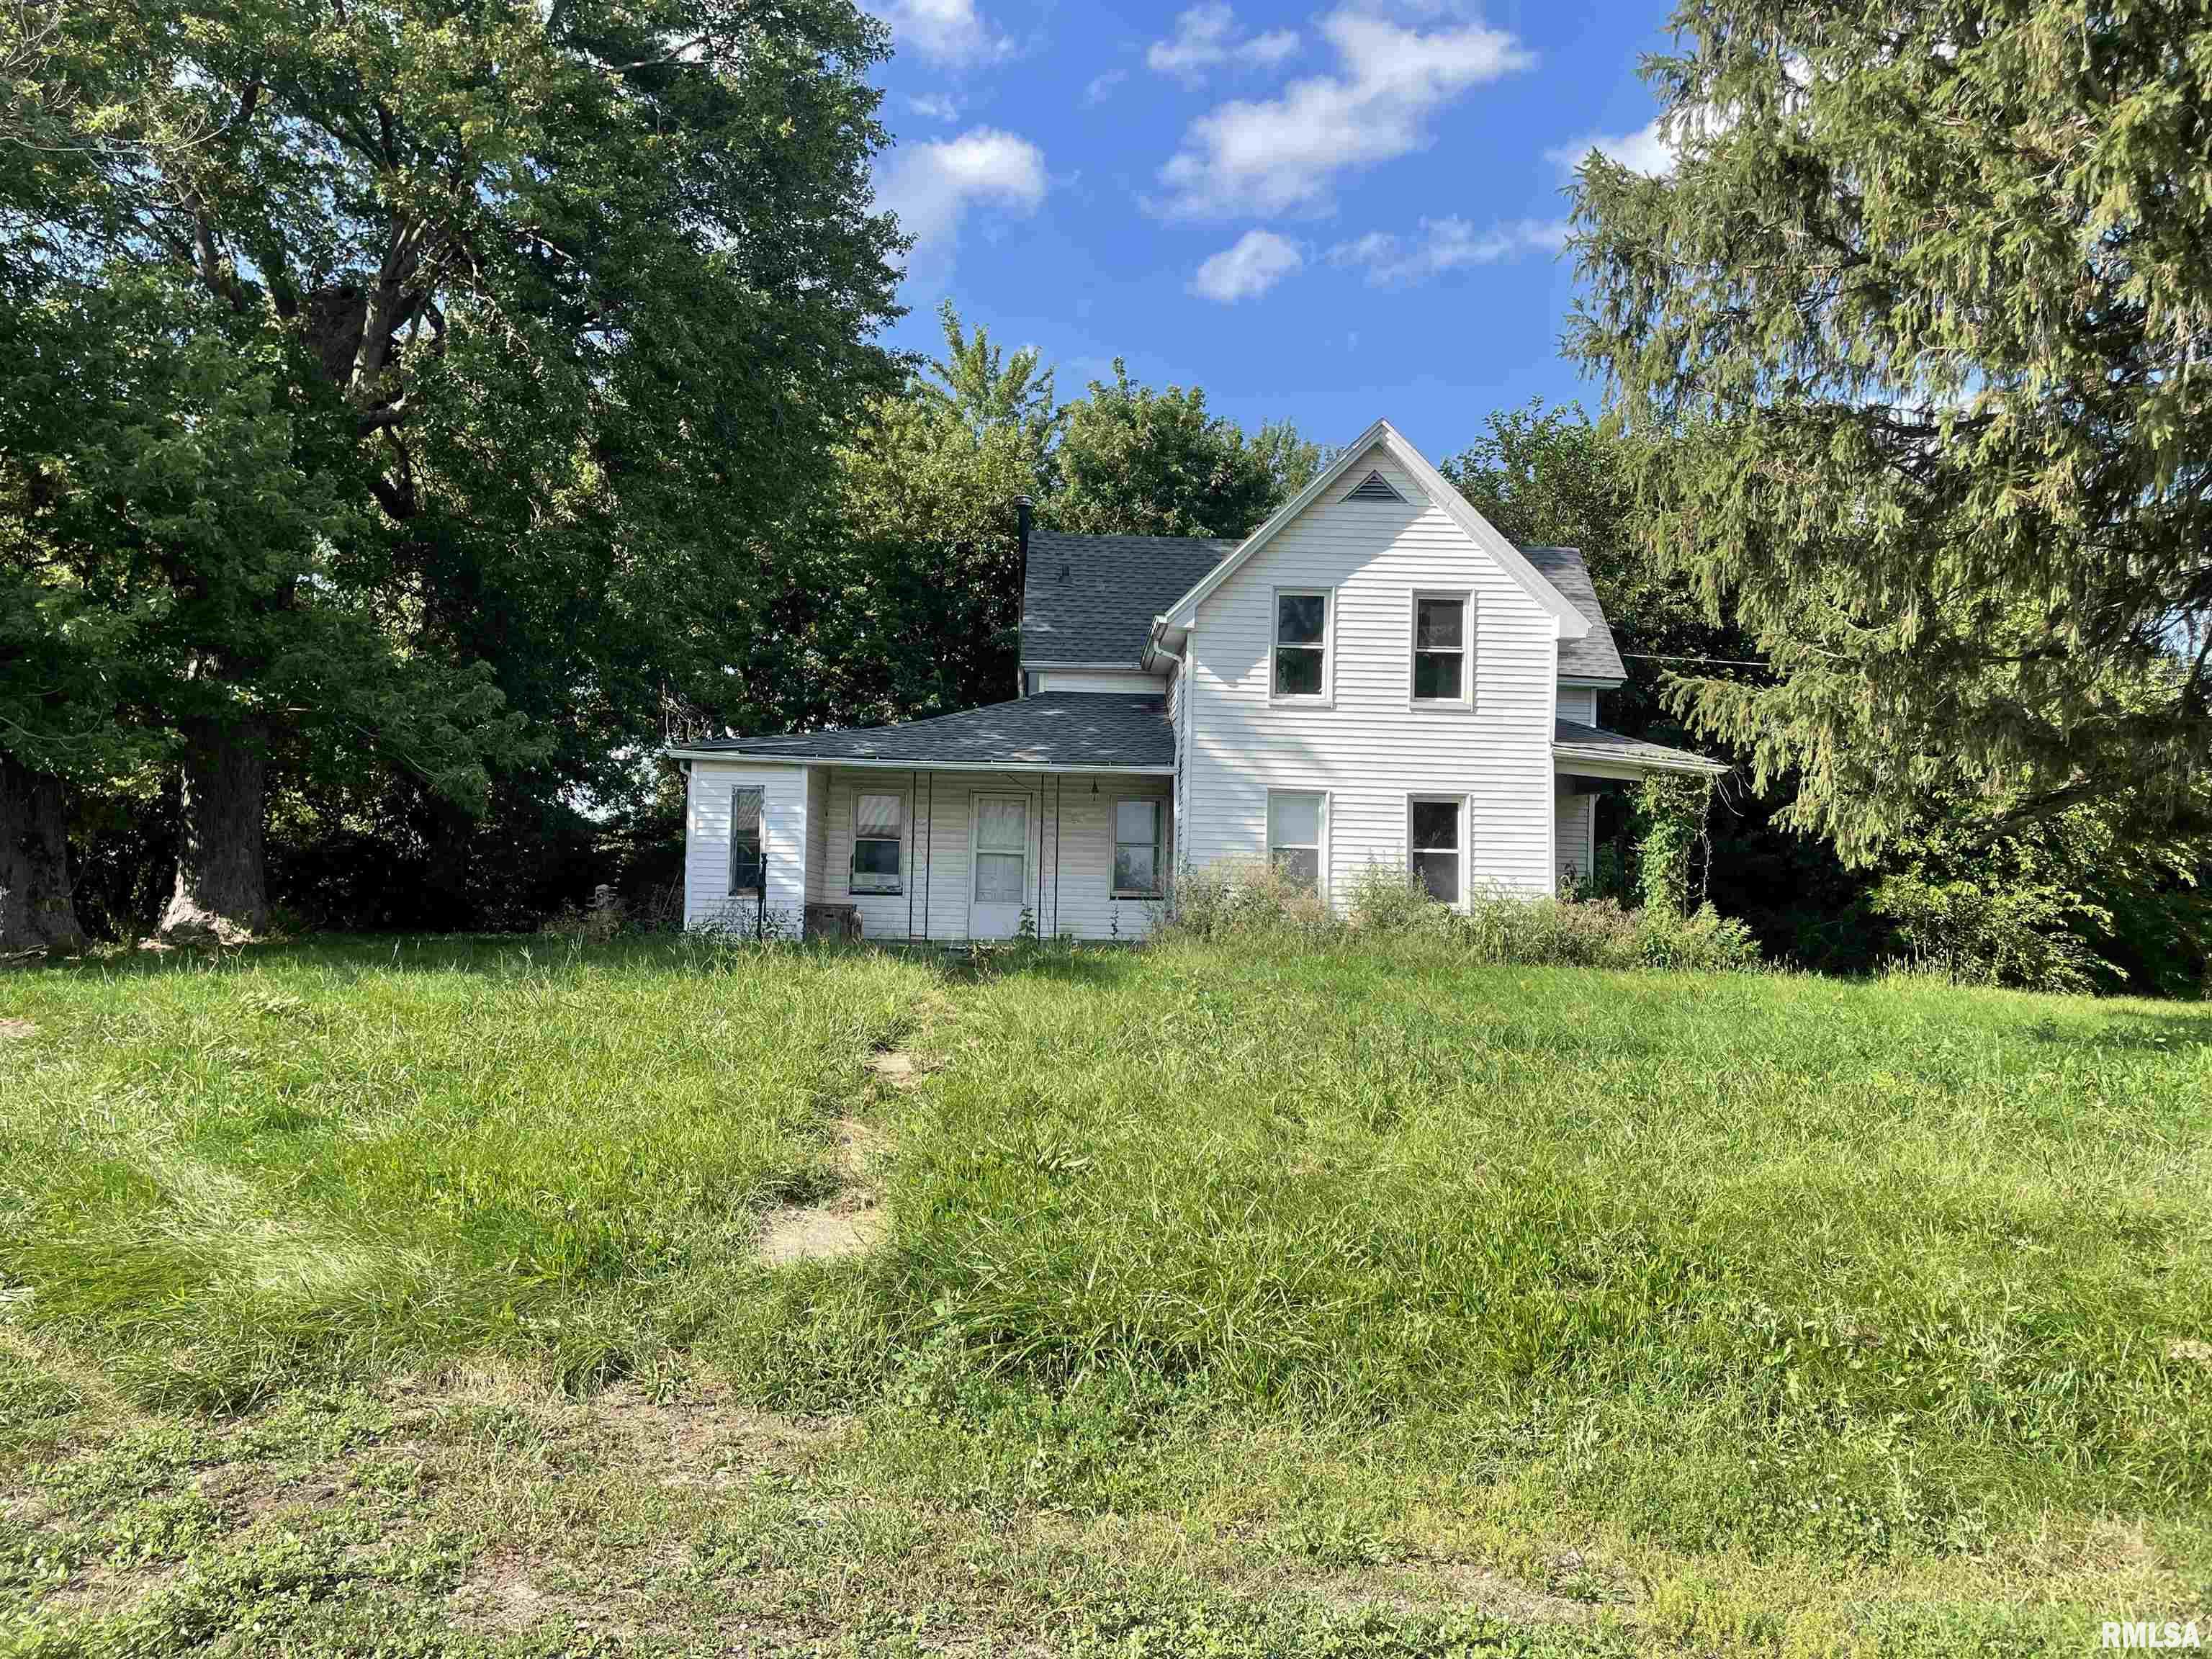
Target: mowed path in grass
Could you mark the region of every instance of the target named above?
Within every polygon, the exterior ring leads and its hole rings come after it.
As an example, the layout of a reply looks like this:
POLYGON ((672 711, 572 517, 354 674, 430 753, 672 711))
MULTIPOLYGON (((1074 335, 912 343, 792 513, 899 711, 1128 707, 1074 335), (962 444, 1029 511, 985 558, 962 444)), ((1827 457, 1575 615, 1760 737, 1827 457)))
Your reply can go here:
POLYGON ((344 943, 266 950, 220 967, 129 960, 0 977, 0 1418, 40 1519, 0 1521, 0 1636, 11 1586, 26 1629, 99 1649, 194 1651, 210 1588, 325 1527, 283 1505, 141 1514, 270 1463, 292 1429, 240 1445, 230 1422, 297 1424, 324 1453, 354 1433, 376 1477, 337 1476, 340 1510, 412 1565, 374 1571, 334 1543, 293 1599, 337 1652, 403 1626, 421 1650, 532 1650, 588 1628, 646 1651, 714 1651, 733 1616, 756 1620, 760 1650, 1299 1651, 1325 1638, 1343 1651, 2081 1651, 2101 1619, 2205 1617, 2212 1575, 2212 1011, 1883 984, 1471 966, 1413 943, 1317 954, 1254 947, 1035 954, 976 979, 884 955, 507 941, 344 943), (858 1113, 878 1132, 888 1235, 866 1258, 770 1268, 757 1249, 763 1213, 822 1197, 840 1178, 836 1123, 858 1113), (627 1427, 580 1462, 574 1438, 625 1401, 634 1420, 688 1411, 680 1477, 627 1427), (885 1088, 865 1061, 895 1041, 929 1055, 919 1087, 885 1088), (95 1595, 89 1565, 126 1548, 167 1579, 95 1595), (489 1572, 535 1587, 471 1622, 489 1572), (430 1392, 415 1413, 379 1404, 396 1388, 430 1392), (614 1611, 586 1587, 632 1582, 614 1611))

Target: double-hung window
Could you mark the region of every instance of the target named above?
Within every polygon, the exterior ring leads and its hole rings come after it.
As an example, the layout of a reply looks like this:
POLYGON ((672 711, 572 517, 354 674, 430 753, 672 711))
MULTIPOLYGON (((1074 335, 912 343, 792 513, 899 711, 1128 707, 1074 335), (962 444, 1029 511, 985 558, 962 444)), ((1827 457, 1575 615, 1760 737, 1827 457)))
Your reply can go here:
POLYGON ((849 890, 853 893, 897 894, 902 891, 902 798, 896 793, 860 793, 855 798, 854 830, 849 890))
POLYGON ((732 895, 762 891, 764 869, 762 830, 763 787, 757 786, 740 786, 732 789, 731 814, 729 890, 732 895))
POLYGON ((1289 880, 1319 892, 1322 890, 1326 797, 1322 793, 1270 790, 1267 803, 1268 859, 1289 880))
POLYGON ((1411 872, 1430 899, 1456 906, 1464 894, 1465 805, 1463 798, 1415 798, 1408 801, 1411 872))
POLYGON ((1160 896, 1161 829, 1164 802, 1155 799, 1120 799, 1114 804, 1115 848, 1112 881, 1112 896, 1120 898, 1153 898, 1160 896))
POLYGON ((1416 594, 1413 600, 1412 696, 1416 702, 1459 704, 1466 702, 1470 684, 1468 648, 1469 600, 1465 594, 1416 594))
POLYGON ((1275 596, 1275 621, 1271 684, 1273 696, 1280 699, 1325 699, 1328 688, 1328 635, 1331 620, 1331 597, 1327 590, 1278 592, 1275 596))

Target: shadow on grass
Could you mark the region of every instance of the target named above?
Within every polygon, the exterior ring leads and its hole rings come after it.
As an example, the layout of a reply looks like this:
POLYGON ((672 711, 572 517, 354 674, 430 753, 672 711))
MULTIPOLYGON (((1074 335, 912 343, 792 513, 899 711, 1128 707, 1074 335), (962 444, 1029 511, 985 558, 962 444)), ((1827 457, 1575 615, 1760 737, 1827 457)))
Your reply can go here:
POLYGON ((2148 1013, 2130 1012, 2088 1030, 2064 1028, 2048 1017, 2037 1021, 2028 1029, 2037 1042, 2074 1047, 2148 1053, 2171 1053, 2212 1046, 2212 1006, 2196 1011, 2148 1013))

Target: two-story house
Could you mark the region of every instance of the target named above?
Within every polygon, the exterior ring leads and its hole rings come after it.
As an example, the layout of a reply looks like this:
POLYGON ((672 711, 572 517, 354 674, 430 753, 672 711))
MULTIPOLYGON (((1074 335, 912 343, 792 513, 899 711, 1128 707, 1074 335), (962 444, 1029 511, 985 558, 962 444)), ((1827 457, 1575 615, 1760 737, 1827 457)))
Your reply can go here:
POLYGON ((1223 860, 1273 860, 1335 896, 1370 863, 1418 877, 1437 900, 1463 906, 1472 893, 1554 894, 1590 869, 1597 781, 1722 769, 1715 762, 1599 729, 1595 698, 1626 672, 1578 552, 1513 546, 1387 422, 1377 422, 1294 499, 1243 541, 1032 533, 1024 511, 1020 695, 1012 702, 901 726, 694 744, 672 751, 690 771, 684 901, 687 925, 752 926, 760 905, 795 918, 805 906, 851 906, 868 938, 950 940, 1010 937, 1023 927, 1094 939, 1140 936, 1170 898, 1174 872, 1223 860))

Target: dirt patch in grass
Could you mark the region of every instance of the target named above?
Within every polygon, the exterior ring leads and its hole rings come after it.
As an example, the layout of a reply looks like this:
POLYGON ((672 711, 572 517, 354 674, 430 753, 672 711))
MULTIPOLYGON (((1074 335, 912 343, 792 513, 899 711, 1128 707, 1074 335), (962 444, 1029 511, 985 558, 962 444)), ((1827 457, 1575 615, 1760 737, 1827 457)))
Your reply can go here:
POLYGON ((886 1221, 870 1177, 880 1158, 881 1137, 869 1125, 846 1116, 836 1122, 836 1163, 842 1186, 830 1198, 816 1204, 781 1206, 764 1215, 760 1247, 768 1265, 780 1267, 803 1261, 842 1258, 865 1253, 881 1237, 886 1221))
POLYGON ((873 1075, 895 1089, 906 1090, 917 1086, 925 1078, 927 1067, 919 1057, 908 1050, 887 1050, 871 1054, 864 1064, 873 1075))
POLYGON ((734 1405, 716 1385, 693 1385, 672 1400, 658 1401, 634 1384, 621 1383, 603 1390, 587 1407, 592 1425, 623 1445, 633 1462, 667 1485, 728 1486, 762 1468, 793 1472, 844 1432, 845 1425, 837 1420, 802 1418, 734 1405))
POLYGON ((526 1560, 517 1556, 501 1553, 479 1561, 447 1595, 447 1607, 458 1623, 489 1632, 507 1634, 522 1632, 541 1619, 559 1610, 554 1599, 531 1582, 526 1560))
POLYGON ((39 1028, 35 1021, 22 1018, 0 1018, 0 1040, 28 1037, 36 1034, 39 1028))

